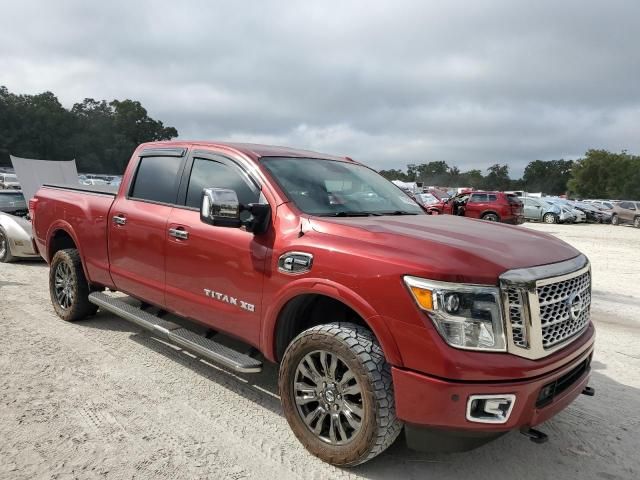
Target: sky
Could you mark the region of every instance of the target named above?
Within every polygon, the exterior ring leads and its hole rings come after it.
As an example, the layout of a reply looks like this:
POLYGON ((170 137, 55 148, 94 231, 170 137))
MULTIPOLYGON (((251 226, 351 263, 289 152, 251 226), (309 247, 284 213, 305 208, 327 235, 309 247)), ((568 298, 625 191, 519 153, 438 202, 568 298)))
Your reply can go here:
POLYGON ((66 108, 85 99, 139 99, 151 116, 177 128, 181 139, 230 140, 286 145, 352 157, 375 168, 405 168, 407 164, 443 160, 464 170, 508 163, 512 177, 519 177, 528 161, 580 157, 590 147, 640 154, 640 2, 636 0, 438 1, 225 1, 58 1, 0 0, 0 83, 14 93, 54 92, 66 108))

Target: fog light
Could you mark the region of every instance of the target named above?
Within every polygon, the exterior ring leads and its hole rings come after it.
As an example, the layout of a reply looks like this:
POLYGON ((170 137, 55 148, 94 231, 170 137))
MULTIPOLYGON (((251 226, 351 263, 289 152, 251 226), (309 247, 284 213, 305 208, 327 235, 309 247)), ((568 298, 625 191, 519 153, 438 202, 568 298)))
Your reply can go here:
POLYGON ((512 394, 502 394, 498 395, 473 395, 468 398, 466 417, 468 421, 480 423, 503 424, 507 422, 514 407, 516 397, 512 394))

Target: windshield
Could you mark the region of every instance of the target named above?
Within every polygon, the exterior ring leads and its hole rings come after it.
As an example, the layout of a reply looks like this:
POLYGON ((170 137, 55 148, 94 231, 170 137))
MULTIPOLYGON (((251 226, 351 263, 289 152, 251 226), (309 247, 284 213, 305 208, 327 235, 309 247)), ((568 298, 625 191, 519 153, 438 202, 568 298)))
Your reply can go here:
POLYGON ((423 214, 417 203, 396 186, 369 168, 355 163, 322 159, 298 158, 264 157, 261 162, 295 205, 305 213, 320 216, 349 216, 423 214))

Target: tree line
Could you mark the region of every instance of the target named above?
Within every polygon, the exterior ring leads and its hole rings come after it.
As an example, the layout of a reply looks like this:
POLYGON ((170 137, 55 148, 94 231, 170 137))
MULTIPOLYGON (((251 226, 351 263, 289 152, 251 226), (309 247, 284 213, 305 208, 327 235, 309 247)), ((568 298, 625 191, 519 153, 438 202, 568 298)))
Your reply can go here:
POLYGON ((54 94, 49 92, 33 95, 19 95, 9 92, 7 88, 0 86, 0 166, 10 166, 9 155, 29 158, 63 160, 76 159, 79 172, 121 174, 136 146, 146 141, 167 140, 177 137, 177 130, 151 118, 140 102, 131 100, 114 100, 110 102, 88 98, 68 109, 64 108, 54 94))
POLYGON ((617 153, 601 150, 591 149, 586 152, 583 158, 576 160, 536 160, 529 163, 524 170, 524 175, 519 179, 510 178, 508 164, 494 164, 486 170, 486 175, 479 168, 462 172, 455 166, 449 166, 445 161, 436 161, 420 164, 408 164, 406 170, 398 169, 382 170, 378 172, 388 179, 409 182, 419 181, 431 186, 472 187, 476 189, 497 190, 522 190, 532 192, 542 192, 552 195, 568 194, 582 198, 640 199, 640 156, 632 155, 624 151, 617 153))
MULTIPOLYGON (((54 94, 49 92, 33 95, 19 95, 9 92, 6 87, 0 87, 0 166, 10 166, 9 154, 29 158, 64 160, 75 159, 80 172, 122 174, 131 154, 138 144, 149 141, 168 140, 179 136, 176 129, 150 117, 140 102, 128 99, 108 101, 88 98, 68 109, 64 108, 54 94)), ((478 189, 503 190, 523 190, 557 195, 568 193, 581 197, 640 199, 640 157, 625 152, 615 153, 604 150, 588 150, 582 159, 574 160, 536 160, 529 163, 520 179, 510 179, 508 164, 494 164, 485 171, 474 169, 465 172, 442 161, 406 165, 406 170, 398 169, 380 170, 381 174, 390 180, 421 181, 428 185, 472 187, 478 189)))

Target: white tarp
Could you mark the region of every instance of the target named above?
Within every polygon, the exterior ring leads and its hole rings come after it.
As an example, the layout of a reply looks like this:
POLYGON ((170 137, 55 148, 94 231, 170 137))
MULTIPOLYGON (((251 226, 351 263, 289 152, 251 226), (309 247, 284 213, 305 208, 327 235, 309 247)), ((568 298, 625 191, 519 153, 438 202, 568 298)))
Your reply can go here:
POLYGON ((63 161, 28 159, 10 156, 10 158, 25 198, 27 201, 32 198, 40 187, 44 184, 57 184, 78 185, 78 174, 75 160, 63 161))

